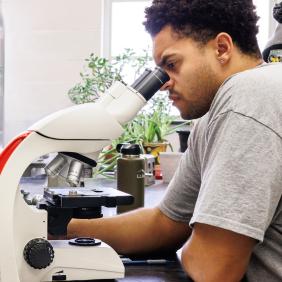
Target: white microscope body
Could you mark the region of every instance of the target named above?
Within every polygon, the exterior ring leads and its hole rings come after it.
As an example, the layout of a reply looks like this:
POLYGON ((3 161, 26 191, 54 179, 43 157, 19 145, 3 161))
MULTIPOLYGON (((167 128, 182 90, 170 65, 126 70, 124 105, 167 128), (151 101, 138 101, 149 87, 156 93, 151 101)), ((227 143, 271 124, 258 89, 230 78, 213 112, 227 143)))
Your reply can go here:
POLYGON ((117 81, 96 103, 92 103, 74 106, 50 115, 36 123, 25 132, 16 138, 5 148, 0 156, 0 222, 1 226, 0 253, 0 266, 1 282, 23 282, 60 281, 100 279, 111 279, 124 277, 124 267, 117 253, 109 246, 102 242, 99 246, 92 247, 76 246, 69 245, 67 240, 47 241, 47 225, 48 215, 47 211, 33 206, 27 205, 19 189, 20 179, 28 165, 37 158, 45 154, 56 152, 76 152, 97 160, 99 152, 113 140, 121 135, 123 131, 122 125, 131 120, 145 104, 147 100, 140 94, 142 89, 155 80, 151 96, 169 79, 160 69, 156 68, 156 70, 147 74, 136 81, 135 86, 129 87, 117 81), (24 257, 23 253, 28 242, 36 238, 44 239, 51 244, 54 254, 49 265, 38 269, 33 267, 24 257), (139 87, 144 82, 146 86, 139 87), (150 80, 146 81, 150 75, 150 80))

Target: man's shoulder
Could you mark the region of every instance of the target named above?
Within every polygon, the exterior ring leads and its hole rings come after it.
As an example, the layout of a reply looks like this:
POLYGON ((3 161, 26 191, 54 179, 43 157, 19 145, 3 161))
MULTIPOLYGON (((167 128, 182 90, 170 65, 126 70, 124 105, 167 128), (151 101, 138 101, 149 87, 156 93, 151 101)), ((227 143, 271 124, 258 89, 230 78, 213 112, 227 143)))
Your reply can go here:
POLYGON ((227 79, 223 84, 216 95, 210 110, 209 122, 211 122, 221 115, 231 111, 258 121, 260 123, 270 127, 277 132, 282 132, 280 125, 277 121, 277 116, 282 116, 282 81, 281 77, 282 71, 282 64, 278 63, 273 64, 266 64, 237 74, 227 79))
MULTIPOLYGON (((213 106, 219 106, 216 104, 225 105, 229 105, 230 109, 233 110, 240 108, 240 105, 244 105, 249 108, 258 104, 266 102, 266 99, 269 102, 273 101, 278 100, 282 102, 282 81, 281 77, 282 71, 282 64, 278 63, 273 64, 264 64, 258 67, 254 68, 235 74, 227 79, 221 86, 218 91, 213 102, 213 106)), ((221 108, 225 109, 221 105, 221 108)))
POLYGON ((267 64, 265 63, 258 66, 235 74, 228 78, 223 84, 224 87, 225 83, 227 87, 234 86, 238 87, 242 86, 246 87, 249 86, 254 87, 258 87, 263 83, 267 82, 267 84, 265 85, 271 84, 272 81, 276 81, 278 78, 280 83, 282 83, 281 79, 282 69, 282 63, 269 63, 267 64))

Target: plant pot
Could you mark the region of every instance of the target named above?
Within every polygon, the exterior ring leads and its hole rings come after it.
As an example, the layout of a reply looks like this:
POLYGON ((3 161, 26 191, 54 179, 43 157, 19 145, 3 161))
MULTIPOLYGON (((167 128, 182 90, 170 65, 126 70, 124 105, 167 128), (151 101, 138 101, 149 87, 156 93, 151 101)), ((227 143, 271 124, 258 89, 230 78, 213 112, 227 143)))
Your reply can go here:
POLYGON ((159 153, 162 152, 166 152, 168 144, 167 142, 162 142, 164 143, 144 143, 143 146, 144 149, 146 154, 151 154, 155 157, 156 161, 155 164, 160 164, 159 157, 159 153))

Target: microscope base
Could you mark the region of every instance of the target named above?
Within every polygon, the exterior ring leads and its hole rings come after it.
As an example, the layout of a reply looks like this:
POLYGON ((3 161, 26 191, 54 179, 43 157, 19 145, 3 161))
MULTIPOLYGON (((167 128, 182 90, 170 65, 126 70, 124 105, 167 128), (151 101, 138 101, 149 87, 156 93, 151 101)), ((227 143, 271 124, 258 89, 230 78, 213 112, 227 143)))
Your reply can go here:
POLYGON ((32 282, 67 281, 80 281, 91 280, 124 278, 124 266, 118 254, 109 246, 103 242, 97 246, 74 246, 70 245, 68 240, 53 240, 48 242, 50 242, 54 249, 55 255, 54 260, 51 265, 44 269, 34 269, 31 267, 24 268, 20 276, 20 282, 32 282))

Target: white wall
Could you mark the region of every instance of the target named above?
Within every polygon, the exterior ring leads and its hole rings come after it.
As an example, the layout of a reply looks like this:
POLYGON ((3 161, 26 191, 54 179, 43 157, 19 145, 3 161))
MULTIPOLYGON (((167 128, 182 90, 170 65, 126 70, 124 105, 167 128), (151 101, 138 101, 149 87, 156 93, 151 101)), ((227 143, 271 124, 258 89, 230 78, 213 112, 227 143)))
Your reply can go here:
POLYGON ((11 138, 23 131, 33 123, 44 116, 59 109, 72 105, 67 95, 67 91, 79 80, 79 73, 82 69, 85 59, 92 51, 101 55, 101 23, 103 0, 2 0, 5 29, 5 91, 4 132, 4 145, 8 142, 11 138))

